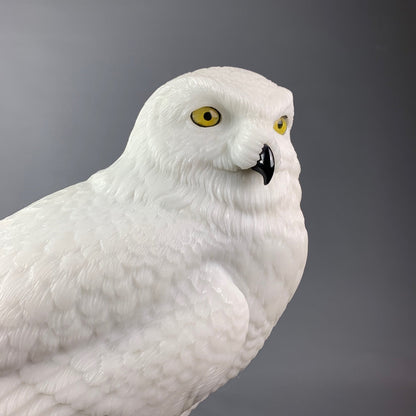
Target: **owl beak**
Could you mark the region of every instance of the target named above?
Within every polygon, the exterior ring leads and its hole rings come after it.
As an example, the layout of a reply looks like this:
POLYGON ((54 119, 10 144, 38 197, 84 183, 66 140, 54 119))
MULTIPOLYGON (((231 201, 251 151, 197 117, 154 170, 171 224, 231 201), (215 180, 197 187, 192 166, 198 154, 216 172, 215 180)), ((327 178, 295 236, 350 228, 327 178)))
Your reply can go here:
POLYGON ((275 162, 273 153, 270 147, 265 143, 262 150, 259 155, 260 157, 256 165, 251 168, 263 176, 264 181, 264 185, 267 185, 271 180, 274 174, 275 162))

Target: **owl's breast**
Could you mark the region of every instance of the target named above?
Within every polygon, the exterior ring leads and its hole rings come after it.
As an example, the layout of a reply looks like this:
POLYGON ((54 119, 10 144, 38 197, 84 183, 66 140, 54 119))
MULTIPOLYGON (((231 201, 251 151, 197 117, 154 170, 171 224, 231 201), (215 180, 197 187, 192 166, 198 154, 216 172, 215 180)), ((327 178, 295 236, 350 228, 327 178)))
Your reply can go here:
POLYGON ((246 343, 237 362, 237 366, 244 368, 254 357, 261 348, 289 302, 297 288, 301 279, 305 265, 307 254, 307 234, 302 213, 300 210, 285 217, 278 216, 270 218, 260 226, 251 230, 244 239, 238 238, 233 245, 235 252, 229 254, 235 273, 234 280, 246 298, 250 312, 250 320, 246 343))

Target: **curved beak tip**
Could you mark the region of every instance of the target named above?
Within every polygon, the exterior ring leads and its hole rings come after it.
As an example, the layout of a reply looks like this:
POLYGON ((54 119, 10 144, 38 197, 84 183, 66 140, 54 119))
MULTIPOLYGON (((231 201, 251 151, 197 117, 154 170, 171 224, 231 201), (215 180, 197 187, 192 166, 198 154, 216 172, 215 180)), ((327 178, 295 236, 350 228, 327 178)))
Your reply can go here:
POLYGON ((275 162, 273 153, 270 147, 265 143, 262 150, 259 155, 260 157, 255 166, 251 168, 262 175, 264 180, 264 185, 267 185, 271 180, 274 174, 275 162))

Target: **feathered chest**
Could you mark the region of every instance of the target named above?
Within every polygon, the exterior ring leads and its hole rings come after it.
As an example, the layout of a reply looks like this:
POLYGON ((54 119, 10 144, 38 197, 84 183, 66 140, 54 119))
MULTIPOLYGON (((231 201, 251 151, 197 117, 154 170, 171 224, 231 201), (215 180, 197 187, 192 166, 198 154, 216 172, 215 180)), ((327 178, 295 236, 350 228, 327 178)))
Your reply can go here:
POLYGON ((245 296, 250 309, 250 320, 246 343, 236 366, 242 368, 246 366, 261 348, 292 297, 300 281, 306 261, 307 251, 307 235, 301 210, 299 208, 256 216, 245 214, 224 212, 216 217, 211 216, 211 225, 204 233, 196 232, 195 237, 204 235, 203 254, 201 258, 212 260, 213 259, 224 267, 230 274, 234 282, 245 296))
POLYGON ((218 208, 210 211, 210 215, 188 221, 182 220, 177 223, 182 225, 172 230, 172 234, 181 240, 180 244, 185 250, 184 260, 195 262, 194 266, 207 262, 215 262, 224 268, 247 299, 248 303, 253 305, 252 318, 261 310, 261 320, 274 325, 298 285, 306 261, 307 243, 307 236, 302 213, 300 209, 277 213, 254 215, 218 208))

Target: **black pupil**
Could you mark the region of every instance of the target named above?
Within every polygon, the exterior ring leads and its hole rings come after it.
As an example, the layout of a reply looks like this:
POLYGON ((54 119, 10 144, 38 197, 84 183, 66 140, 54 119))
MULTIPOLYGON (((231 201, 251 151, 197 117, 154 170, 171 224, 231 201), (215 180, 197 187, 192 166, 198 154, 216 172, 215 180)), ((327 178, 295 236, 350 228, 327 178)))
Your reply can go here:
POLYGON ((283 127, 283 122, 281 121, 278 122, 278 127, 279 129, 283 127))
POLYGON ((212 114, 210 112, 206 112, 203 114, 203 118, 207 121, 210 121, 212 118, 212 114))

